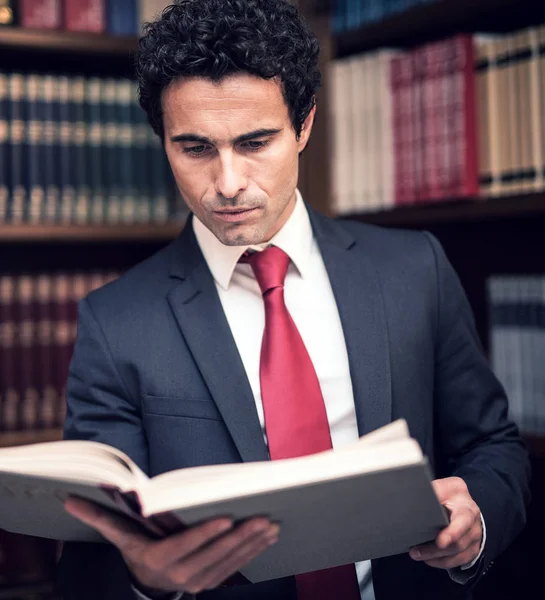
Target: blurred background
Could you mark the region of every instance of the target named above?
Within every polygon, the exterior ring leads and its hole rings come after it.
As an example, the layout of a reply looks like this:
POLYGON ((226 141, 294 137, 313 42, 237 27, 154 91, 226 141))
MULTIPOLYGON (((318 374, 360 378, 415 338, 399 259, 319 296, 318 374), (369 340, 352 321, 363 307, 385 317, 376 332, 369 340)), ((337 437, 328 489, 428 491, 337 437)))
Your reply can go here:
MULTIPOLYGON (((301 161, 300 188, 306 200, 324 214, 387 226, 430 230, 439 238, 459 275, 470 300, 483 346, 510 399, 510 412, 523 433, 533 460, 533 497, 526 529, 483 579, 476 592, 476 600, 544 598, 540 575, 545 501, 545 2, 532 0, 299 0, 299 6, 321 41, 324 84, 319 94, 317 119, 311 142, 301 161)), ((81 298, 167 244, 182 228, 188 213, 173 183, 160 142, 152 133, 137 102, 133 77, 133 57, 142 23, 153 19, 169 2, 160 0, 0 0, 0 447, 61 439, 64 414, 64 390, 76 329, 77 303, 81 298)), ((54 582, 57 543, 0 531, 0 599, 51 600, 58 597, 54 582)))

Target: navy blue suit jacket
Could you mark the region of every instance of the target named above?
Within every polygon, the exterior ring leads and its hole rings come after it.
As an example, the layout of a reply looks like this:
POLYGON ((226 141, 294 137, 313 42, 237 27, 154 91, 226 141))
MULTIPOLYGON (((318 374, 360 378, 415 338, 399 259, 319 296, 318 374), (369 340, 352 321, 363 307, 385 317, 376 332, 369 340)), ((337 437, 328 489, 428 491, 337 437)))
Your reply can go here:
MULTIPOLYGON (((360 436, 403 416, 429 458, 436 477, 462 476, 483 514, 487 528, 487 544, 476 575, 466 586, 452 582, 446 571, 436 570, 402 555, 372 561, 376 600, 396 600, 408 597, 437 599, 464 598, 480 576, 523 528, 528 497, 529 468, 526 452, 515 427, 507 418, 507 402, 501 386, 491 372, 477 338, 471 311, 458 279, 436 239, 427 233, 383 229, 349 221, 337 222, 308 211, 335 295, 347 345, 360 436)), ((78 335, 69 376, 65 438, 95 440, 116 446, 131 456, 150 477, 177 468, 231 462, 264 460, 268 458, 251 389, 219 299, 214 282, 190 226, 173 243, 80 303, 78 335)), ((59 581, 66 600, 133 600, 128 573, 117 550, 107 545, 66 543, 59 567, 59 581)), ((296 599, 293 577, 255 585, 222 588, 199 595, 202 600, 296 599)))

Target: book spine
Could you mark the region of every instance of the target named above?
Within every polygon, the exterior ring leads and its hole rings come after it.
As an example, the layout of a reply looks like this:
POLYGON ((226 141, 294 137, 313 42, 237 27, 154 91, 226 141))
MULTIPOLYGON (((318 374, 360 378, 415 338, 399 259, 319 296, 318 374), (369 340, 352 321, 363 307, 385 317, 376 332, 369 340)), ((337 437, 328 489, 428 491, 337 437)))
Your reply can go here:
POLYGON ((532 149, 532 170, 534 177, 534 190, 537 191, 543 189, 545 180, 542 166, 545 161, 545 151, 544 144, 545 140, 542 134, 544 130, 544 122, 545 116, 542 112, 542 98, 545 93, 545 81, 542 77, 540 66, 540 49, 539 32, 538 28, 531 28, 530 33, 531 56, 530 63, 530 89, 531 108, 530 117, 531 121, 532 149))
POLYGON ((85 224, 89 222, 90 202, 89 197, 90 193, 87 178, 87 161, 88 159, 86 151, 87 145, 87 126, 85 120, 85 81, 83 77, 76 77, 71 82, 70 122, 72 127, 74 174, 75 204, 74 209, 74 221, 79 224, 85 224))
POLYGON ((8 205, 10 186, 10 179, 11 175, 10 170, 11 159, 10 152, 9 116, 8 111, 8 79, 5 73, 0 72, 0 224, 7 222, 8 218, 8 205))
POLYGON ((58 401, 58 405, 55 412, 56 418, 55 426, 62 426, 66 403, 65 396, 65 392, 72 349, 72 329, 69 318, 70 282, 70 278, 68 274, 64 273, 58 273, 53 276, 53 292, 54 320, 53 329, 55 364, 55 374, 54 378, 56 394, 58 401))
POLYGON ((120 161, 118 149, 119 124, 117 120, 116 101, 117 84, 115 79, 109 78, 101 81, 101 114, 103 118, 104 135, 103 139, 104 143, 102 157, 102 170, 104 177, 106 196, 106 219, 109 224, 116 224, 120 222, 121 216, 121 196, 119 183, 120 161))
POLYGON ((35 296, 37 300, 37 327, 38 361, 37 384, 41 400, 39 420, 40 428, 45 429, 53 428, 57 421, 57 414, 59 402, 54 380, 54 365, 55 361, 54 352, 53 325, 53 296, 52 277, 48 274, 40 274, 35 279, 35 296))
POLYGON ((138 29, 136 5, 135 0, 109 0, 106 4, 106 17, 107 29, 110 34, 116 36, 138 35, 138 29))
POLYGON ((64 26, 67 31, 103 33, 106 29, 106 21, 104 0, 64 0, 64 26))
POLYGON ((394 173, 395 186, 394 187, 394 201, 396 205, 404 204, 404 186, 403 188, 405 163, 402 159, 404 139, 402 126, 403 122, 403 109, 401 89, 402 82, 401 73, 401 56, 396 56, 391 59, 390 69, 392 101, 393 137, 394 173))
POLYGON ((121 206, 121 217, 123 222, 127 224, 131 224, 137 221, 135 196, 137 191, 133 189, 132 170, 134 167, 132 161, 132 149, 135 139, 131 125, 131 110, 132 88, 133 84, 130 80, 122 79, 117 82, 116 92, 117 98, 117 103, 116 107, 119 132, 118 137, 118 148, 119 164, 120 168, 118 176, 120 184, 121 206))
POLYGON ((60 190, 60 219, 63 224, 71 224, 73 221, 73 212, 75 204, 76 193, 74 184, 75 174, 75 155, 73 146, 74 140, 74 133, 71 121, 70 101, 71 93, 71 81, 67 76, 62 76, 57 79, 58 90, 59 126, 59 145, 60 149, 59 158, 59 171, 60 176, 59 180, 60 190))
POLYGON ((56 119, 56 113, 55 108, 58 103, 57 93, 56 78, 47 74, 44 78, 44 114, 43 137, 44 142, 43 163, 44 172, 45 204, 43 216, 45 223, 54 223, 60 211, 60 204, 59 181, 57 174, 59 158, 59 123, 56 119))
POLYGON ((413 112, 414 116, 413 121, 414 131, 412 148, 414 169, 414 202, 422 203, 427 201, 429 197, 428 187, 426 175, 427 169, 425 151, 426 125, 425 89, 426 87, 426 62, 427 58, 426 47, 424 46, 415 49, 411 53, 413 77, 413 112))
POLYGON ((456 197, 469 198, 477 196, 478 192, 478 147, 476 101, 475 71, 474 67, 475 61, 474 44, 472 35, 460 35, 455 38, 456 58, 455 75, 456 79, 455 88, 456 93, 455 120, 456 140, 459 140, 459 147, 455 153, 456 168, 454 173, 456 185, 455 189, 456 197))
POLYGON ((488 98, 489 91, 488 86, 488 72, 490 65, 486 47, 490 42, 485 36, 476 36, 474 40, 475 46, 476 95, 477 99, 478 145, 479 156, 478 160, 479 168, 479 196, 484 197, 489 196, 492 179, 490 169, 490 152, 488 106, 489 101, 488 98))
POLYGON ((382 157, 381 161, 382 199, 382 208, 392 208, 395 202, 394 193, 394 144, 393 121, 393 100, 390 86, 391 72, 390 74, 391 62, 394 52, 386 50, 380 53, 380 80, 379 84, 380 90, 381 122, 381 147, 382 157))
POLYGON ((23 222, 27 191, 25 185, 25 124, 23 110, 25 84, 23 75, 19 73, 11 73, 9 77, 9 104, 11 163, 10 168, 11 176, 10 205, 8 211, 8 220, 12 223, 19 223, 23 222))
POLYGON ((532 53, 530 30, 528 29, 521 32, 519 36, 517 80, 518 80, 519 114, 521 136, 520 143, 521 150, 520 163, 521 192, 529 192, 535 189, 535 182, 536 174, 533 168, 533 141, 535 124, 532 121, 532 112, 533 108, 532 95, 531 73, 532 53))
POLYGON ((19 408, 20 400, 17 385, 15 368, 16 362, 15 352, 17 341, 17 327, 15 310, 16 306, 15 278, 10 275, 0 276, 0 339, 2 351, 0 355, 0 430, 5 431, 16 430, 19 426, 19 408))
POLYGON ((99 224, 105 222, 105 196, 102 157, 104 150, 104 130, 101 118, 101 81, 97 78, 92 78, 86 81, 86 119, 88 126, 88 162, 87 166, 88 170, 88 179, 90 188, 91 206, 90 217, 92 223, 99 224))
POLYGON ((22 430, 35 430, 39 423, 39 405, 40 399, 37 387, 37 379, 36 374, 37 366, 35 349, 37 348, 35 332, 35 323, 36 317, 33 310, 34 301, 33 294, 34 289, 32 277, 28 275, 20 275, 17 281, 18 304, 19 314, 18 320, 19 334, 19 346, 18 365, 21 403, 20 417, 22 430))
POLYGON ((61 25, 61 9, 60 0, 20 0, 20 9, 19 13, 21 25, 26 28, 47 29, 58 29, 61 25))
POLYGON ((43 219, 44 200, 45 192, 43 184, 44 177, 43 172, 44 168, 43 145, 43 91, 42 78, 37 75, 29 75, 26 79, 26 86, 27 142, 26 147, 27 151, 28 193, 28 204, 24 220, 32 224, 40 224, 43 219))
MULTIPOLYGON (((545 148, 545 118, 542 118, 545 114, 545 25, 541 25, 538 30, 539 48, 539 62, 541 78, 540 108, 542 117, 541 119, 541 129, 540 134, 541 138, 542 148, 545 148)), ((543 160, 540 166, 542 176, 545 178, 545 150, 542 154, 543 160)))

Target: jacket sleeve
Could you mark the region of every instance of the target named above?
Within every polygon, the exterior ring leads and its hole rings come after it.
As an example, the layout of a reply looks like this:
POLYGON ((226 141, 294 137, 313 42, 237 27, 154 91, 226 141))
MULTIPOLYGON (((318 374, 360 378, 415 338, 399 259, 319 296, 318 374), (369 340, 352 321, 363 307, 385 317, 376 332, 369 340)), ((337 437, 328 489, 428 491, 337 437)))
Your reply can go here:
MULTIPOLYGON (((67 386, 67 412, 64 434, 66 440, 91 440, 105 443, 118 448, 127 454, 147 473, 147 445, 142 423, 139 402, 130 396, 127 388, 118 373, 104 334, 87 299, 79 304, 78 333, 70 368, 67 386)), ((84 543, 65 543, 57 572, 58 585, 65 600, 135 600, 135 595, 121 554, 112 545, 84 543)))
POLYGON ((482 574, 509 545, 524 527, 529 496, 530 465, 526 449, 516 426, 508 417, 508 403, 504 389, 491 370, 477 334, 472 311, 460 282, 437 240, 431 234, 426 234, 435 256, 437 279, 437 303, 435 353, 435 443, 438 476, 457 476, 464 479, 474 500, 481 510, 487 529, 487 538, 477 574, 482 574))

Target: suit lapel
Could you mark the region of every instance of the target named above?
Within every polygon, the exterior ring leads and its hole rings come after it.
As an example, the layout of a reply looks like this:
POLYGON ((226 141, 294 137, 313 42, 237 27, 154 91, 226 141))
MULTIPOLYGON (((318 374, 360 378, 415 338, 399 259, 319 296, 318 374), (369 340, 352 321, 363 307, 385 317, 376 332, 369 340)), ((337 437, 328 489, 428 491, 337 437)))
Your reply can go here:
POLYGON ((370 257, 361 243, 356 241, 340 223, 323 218, 309 209, 313 229, 329 276, 341 319, 347 348, 359 430, 360 436, 391 422, 392 410, 389 344, 383 300, 378 275, 370 257))
POLYGON ((181 236, 173 246, 170 276, 180 282, 168 293, 168 301, 184 338, 232 437, 243 461, 268 460, 268 454, 263 438, 253 395, 246 373, 220 301, 215 284, 196 241, 191 224, 189 221, 181 236))

